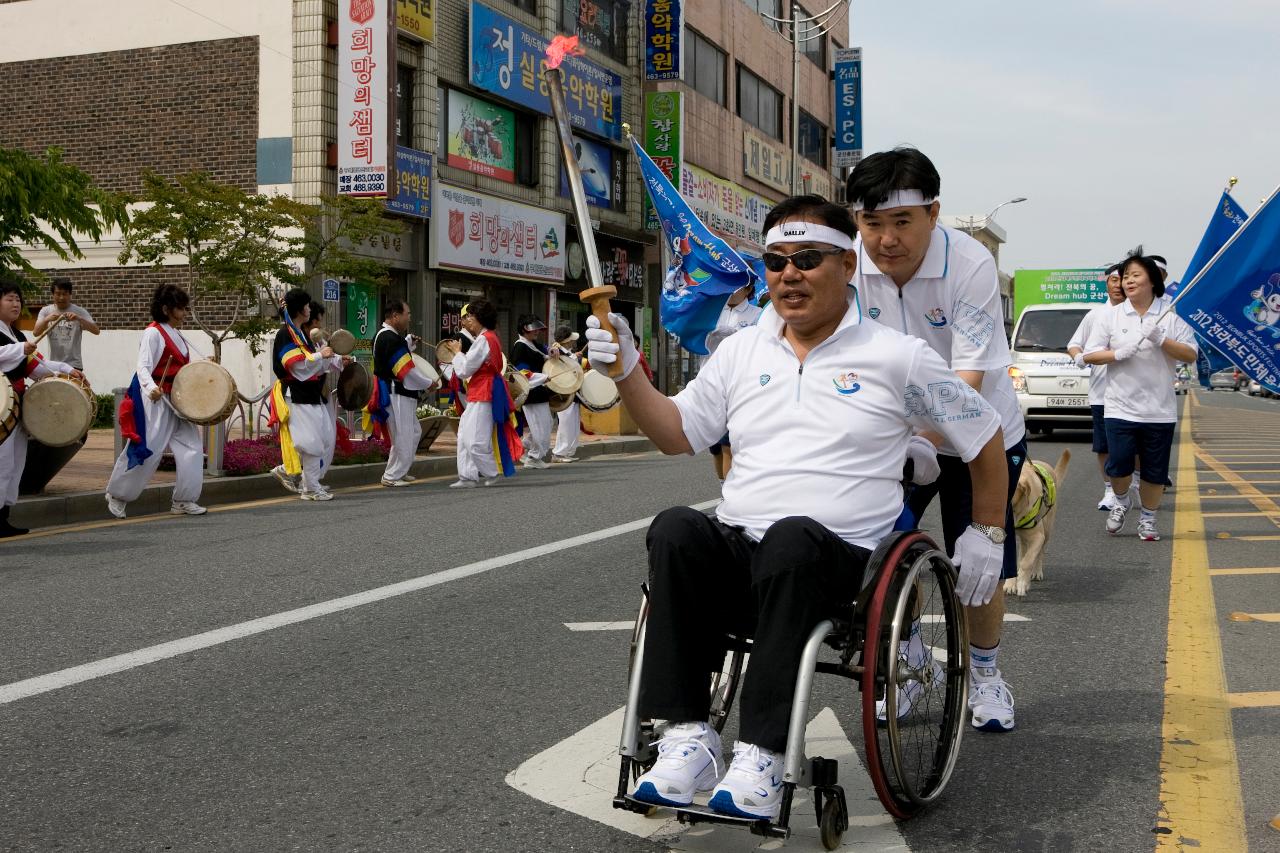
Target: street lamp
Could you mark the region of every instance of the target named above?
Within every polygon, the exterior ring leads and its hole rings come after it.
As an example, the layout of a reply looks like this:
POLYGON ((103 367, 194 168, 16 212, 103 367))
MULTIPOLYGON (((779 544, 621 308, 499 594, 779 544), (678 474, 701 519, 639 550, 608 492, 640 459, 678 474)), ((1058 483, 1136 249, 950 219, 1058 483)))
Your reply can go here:
POLYGON ((986 216, 979 219, 970 216, 966 230, 970 233, 975 232, 991 223, 997 211, 1007 205, 1020 203, 1029 200, 1025 197, 1016 197, 996 205, 986 216))

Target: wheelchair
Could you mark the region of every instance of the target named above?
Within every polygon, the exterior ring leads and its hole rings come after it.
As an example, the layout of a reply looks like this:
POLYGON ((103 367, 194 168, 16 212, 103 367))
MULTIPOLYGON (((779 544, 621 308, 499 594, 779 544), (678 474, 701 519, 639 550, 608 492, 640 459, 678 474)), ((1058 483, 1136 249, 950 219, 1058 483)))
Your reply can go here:
MULTIPOLYGON (((869 558, 862 592, 837 618, 823 620, 812 629, 802 654, 789 722, 780 813, 773 820, 725 815, 697 803, 674 809, 681 824, 708 822, 745 826, 762 837, 789 839, 792 803, 796 788, 811 788, 822 845, 829 850, 837 849, 849 823, 843 788, 839 785, 837 761, 802 754, 814 673, 837 675, 857 683, 866 762, 876 794, 889 814, 902 821, 912 817, 940 797, 954 768, 967 711, 967 639, 963 610, 955 594, 955 570, 945 554, 920 530, 894 532, 882 542, 869 558), (902 650, 916 621, 932 658, 920 667, 911 666, 902 650), (884 719, 877 720, 877 699, 884 702, 884 719), (836 660, 818 660, 825 647, 836 660)), ((656 742, 661 733, 657 721, 641 719, 638 709, 648 607, 647 584, 632 635, 628 693, 620 745, 621 764, 614 807, 646 815, 657 807, 629 796, 630 786, 657 761, 656 742)), ((749 639, 726 634, 726 652, 721 670, 710 674, 711 708, 710 723, 719 733, 727 722, 751 645, 749 639)))

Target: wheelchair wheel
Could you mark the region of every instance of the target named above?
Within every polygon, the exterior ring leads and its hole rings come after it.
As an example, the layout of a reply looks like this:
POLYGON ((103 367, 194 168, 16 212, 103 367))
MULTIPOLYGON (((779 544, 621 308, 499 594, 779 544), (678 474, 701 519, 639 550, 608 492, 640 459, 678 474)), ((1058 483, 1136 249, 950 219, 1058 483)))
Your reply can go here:
POLYGON ((892 816, 908 819, 938 797, 948 781, 957 756, 966 702, 966 676, 964 614, 954 593, 954 572, 948 560, 924 534, 914 531, 897 542, 880 565, 866 615, 866 639, 863 651, 863 724, 869 771, 878 796, 892 816), (875 700, 884 699, 886 722, 878 725, 875 700), (914 628, 920 634, 917 640, 910 639, 914 628))

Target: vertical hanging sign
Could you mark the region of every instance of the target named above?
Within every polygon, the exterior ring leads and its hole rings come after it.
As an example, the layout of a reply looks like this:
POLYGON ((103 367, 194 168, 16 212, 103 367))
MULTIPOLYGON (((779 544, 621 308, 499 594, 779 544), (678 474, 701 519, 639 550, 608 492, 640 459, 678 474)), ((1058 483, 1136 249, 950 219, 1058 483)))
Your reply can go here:
MULTIPOLYGON (((679 186, 682 160, 682 109, 681 92, 647 92, 644 96, 644 126, 642 146, 673 186, 679 186)), ((645 193, 645 230, 659 231, 659 221, 645 193)))
POLYGON ((682 71, 682 0, 645 0, 644 11, 645 80, 680 79, 682 71))
POLYGON ((389 71, 393 66, 394 29, 391 25, 393 2, 389 0, 339 0, 338 88, 338 193, 355 196, 386 197, 391 183, 390 125, 393 102, 389 71))
POLYGON ((854 167, 862 158, 862 137, 863 126, 861 106, 862 96, 861 86, 862 48, 843 48, 835 51, 834 60, 835 94, 835 148, 833 162, 833 167, 854 167))

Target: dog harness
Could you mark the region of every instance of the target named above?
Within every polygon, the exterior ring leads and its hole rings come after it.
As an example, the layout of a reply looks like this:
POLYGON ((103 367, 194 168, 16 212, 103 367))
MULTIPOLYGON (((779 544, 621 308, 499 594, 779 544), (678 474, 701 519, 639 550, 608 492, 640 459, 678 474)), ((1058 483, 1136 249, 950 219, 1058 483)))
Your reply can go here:
POLYGON ((1034 472, 1041 479, 1043 488, 1041 495, 1023 516, 1017 519, 1015 523, 1015 529, 1026 529, 1035 527, 1056 503, 1056 484, 1050 467, 1046 463, 1033 460, 1031 464, 1034 472))

